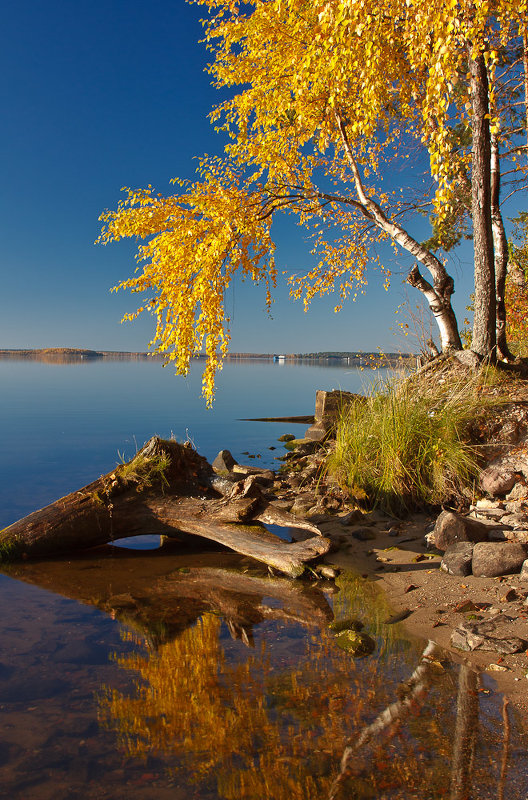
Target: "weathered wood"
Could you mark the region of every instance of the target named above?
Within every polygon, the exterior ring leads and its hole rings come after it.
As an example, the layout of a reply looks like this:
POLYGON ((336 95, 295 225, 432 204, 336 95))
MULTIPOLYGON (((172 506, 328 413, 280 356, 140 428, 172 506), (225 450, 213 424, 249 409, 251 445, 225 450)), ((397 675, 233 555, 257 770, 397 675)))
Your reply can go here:
POLYGON ((235 484, 217 477, 206 460, 190 447, 153 437, 134 459, 88 485, 31 514, 0 532, 0 552, 9 559, 45 556, 98 546, 122 538, 149 533, 173 535, 183 532, 213 540, 233 550, 261 561, 291 576, 298 576, 303 572, 305 563, 329 551, 329 541, 321 536, 316 526, 296 518, 266 500, 258 484, 258 476, 253 475, 235 484), (264 521, 283 526, 307 529, 317 536, 303 542, 288 543, 263 528, 247 524, 264 521))

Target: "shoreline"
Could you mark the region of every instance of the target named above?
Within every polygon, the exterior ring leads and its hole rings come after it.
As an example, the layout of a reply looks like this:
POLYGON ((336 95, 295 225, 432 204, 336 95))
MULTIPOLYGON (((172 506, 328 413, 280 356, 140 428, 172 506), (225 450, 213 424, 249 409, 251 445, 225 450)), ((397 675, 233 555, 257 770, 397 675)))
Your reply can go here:
POLYGON ((433 642, 449 653, 455 662, 468 664, 494 680, 498 690, 505 695, 520 715, 523 726, 528 731, 528 651, 506 655, 495 652, 476 650, 469 652, 459 650, 451 644, 451 634, 462 621, 474 618, 490 619, 504 613, 508 618, 508 634, 528 640, 528 606, 524 605, 528 589, 515 574, 500 578, 454 577, 440 569, 442 556, 427 550, 424 535, 435 517, 424 514, 414 514, 403 522, 371 511, 358 525, 344 526, 337 515, 319 523, 322 534, 332 539, 335 549, 322 560, 336 570, 351 570, 374 584, 382 592, 394 613, 395 623, 402 625, 411 637, 433 642), (357 538, 357 533, 364 537, 366 530, 371 537, 363 541, 357 538))
MULTIPOLYGON (((228 353, 223 362, 253 361, 277 363, 278 367, 293 363, 299 363, 329 366, 346 366, 365 369, 414 365, 417 357, 411 354, 388 353, 384 354, 362 351, 353 351, 341 354, 328 352, 302 354, 289 354, 278 356, 273 353, 228 353)), ((145 351, 117 351, 62 347, 64 348, 8 348, 0 349, 0 359, 22 359, 47 361, 60 360, 76 361, 109 360, 146 360, 151 359, 162 362, 167 362, 167 355, 145 351)), ((195 354, 190 359, 200 361, 205 360, 205 354, 195 354)))

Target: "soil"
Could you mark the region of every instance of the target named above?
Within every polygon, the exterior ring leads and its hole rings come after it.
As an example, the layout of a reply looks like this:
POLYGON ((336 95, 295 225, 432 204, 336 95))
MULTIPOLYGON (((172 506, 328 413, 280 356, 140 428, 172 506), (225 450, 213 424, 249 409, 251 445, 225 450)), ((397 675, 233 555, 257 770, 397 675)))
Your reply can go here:
POLYGON ((339 569, 352 569, 376 582, 387 598, 394 611, 394 617, 405 616, 400 622, 411 635, 434 642, 451 653, 454 660, 471 664, 491 675, 499 688, 519 710, 528 727, 528 607, 525 602, 528 591, 528 583, 522 583, 517 575, 495 578, 468 577, 460 578, 448 574, 440 569, 441 555, 427 549, 423 536, 436 516, 415 515, 404 522, 383 518, 374 512, 369 530, 374 538, 360 542, 354 536, 354 528, 348 529, 335 517, 319 524, 321 531, 335 542, 340 541, 337 550, 325 558, 325 562, 339 569), (452 647, 450 641, 452 632, 463 620, 490 618, 499 611, 511 617, 507 633, 527 641, 527 651, 507 656, 485 651, 463 652, 452 647), (507 601, 503 599, 511 587, 517 596, 507 601))

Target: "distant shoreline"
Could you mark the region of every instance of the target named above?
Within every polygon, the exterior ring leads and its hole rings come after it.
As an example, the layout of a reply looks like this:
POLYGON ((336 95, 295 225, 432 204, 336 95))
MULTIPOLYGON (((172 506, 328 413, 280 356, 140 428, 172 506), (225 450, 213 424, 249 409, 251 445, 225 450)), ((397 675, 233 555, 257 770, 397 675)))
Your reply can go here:
MULTIPOLYGON (((345 363, 351 366, 378 366, 387 365, 391 366, 416 360, 413 354, 386 353, 357 351, 345 352, 324 351, 326 352, 299 354, 250 353, 230 353, 224 360, 229 361, 254 360, 277 362, 281 363, 290 362, 345 363)), ((110 360, 143 360, 152 359, 160 361, 166 361, 165 355, 145 352, 94 350, 88 349, 63 347, 65 348, 11 349, 0 349, 0 359, 59 360, 63 359, 68 361, 105 359, 110 360)), ((201 354, 193 357, 198 360, 206 358, 201 354)))

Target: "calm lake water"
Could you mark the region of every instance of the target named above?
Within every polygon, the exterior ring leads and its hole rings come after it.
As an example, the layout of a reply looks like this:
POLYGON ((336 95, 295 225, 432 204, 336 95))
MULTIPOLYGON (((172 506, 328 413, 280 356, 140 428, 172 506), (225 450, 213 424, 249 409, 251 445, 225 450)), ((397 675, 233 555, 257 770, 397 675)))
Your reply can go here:
MULTIPOLYGON (((397 625, 386 624, 391 612, 373 585, 353 574, 339 576, 336 592, 268 575, 256 563, 233 554, 189 549, 183 552, 173 546, 150 551, 108 547, 73 557, 7 566, 0 578, 2 613, 0 620, 0 797, 28 800, 115 799, 321 800, 329 797, 347 744, 353 747, 348 778, 341 783, 335 797, 380 800, 491 798, 525 800, 528 793, 525 738, 510 709, 508 733, 501 699, 491 681, 453 663, 442 651, 426 649, 428 643, 409 640, 397 625), (374 654, 356 660, 338 646, 328 624, 353 617, 376 642, 374 654)), ((243 463, 253 456, 271 467, 282 452, 276 438, 284 432, 305 430, 288 424, 243 422, 240 418, 312 414, 317 387, 357 391, 382 375, 342 368, 260 363, 227 364, 220 377, 217 401, 211 413, 200 399, 200 365, 196 363, 186 383, 156 362, 85 361, 71 364, 0 360, 0 433, 1 437, 0 526, 4 526, 111 469, 121 457, 128 458, 153 434, 191 440, 210 461, 225 446, 243 463)))

